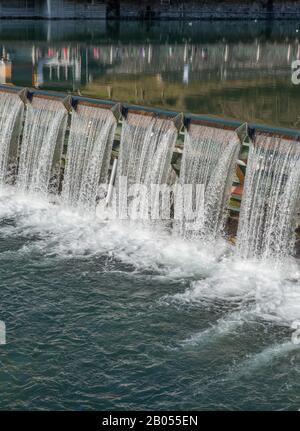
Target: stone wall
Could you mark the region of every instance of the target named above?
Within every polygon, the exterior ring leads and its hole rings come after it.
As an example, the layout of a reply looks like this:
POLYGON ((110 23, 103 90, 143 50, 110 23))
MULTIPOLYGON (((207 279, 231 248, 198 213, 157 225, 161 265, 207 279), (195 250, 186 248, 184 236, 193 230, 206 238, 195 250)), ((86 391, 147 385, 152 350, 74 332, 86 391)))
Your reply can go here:
POLYGON ((8 19, 13 18, 33 18, 56 19, 106 19, 106 2, 99 0, 82 1, 78 0, 0 0, 0 18, 4 18, 8 19))
POLYGON ((242 0, 188 0, 184 1, 178 0, 144 0, 140 1, 134 0, 67 0, 0 0, 0 18, 34 18, 57 19, 136 19, 236 19, 300 19, 300 2, 295 0, 258 0, 254 1, 242 0))
POLYGON ((158 0, 136 2, 128 0, 120 1, 120 18, 168 19, 262 19, 300 19, 300 1, 284 1, 276 0, 272 1, 266 0, 251 1, 239 0, 222 0, 176 1, 156 1, 158 0))

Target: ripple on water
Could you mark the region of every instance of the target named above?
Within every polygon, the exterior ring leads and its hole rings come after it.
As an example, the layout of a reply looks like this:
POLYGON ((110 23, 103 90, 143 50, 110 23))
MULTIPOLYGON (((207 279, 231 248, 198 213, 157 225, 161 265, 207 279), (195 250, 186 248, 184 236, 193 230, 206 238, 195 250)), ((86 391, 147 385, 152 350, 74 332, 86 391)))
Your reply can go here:
POLYGON ((233 250, 222 241, 212 244, 186 242, 161 231, 99 220, 93 215, 84 215, 34 196, 23 195, 10 188, 0 190, 0 274, 1 310, 8 329, 8 343, 2 351, 0 376, 5 388, 0 399, 0 408, 106 409, 145 408, 171 409, 176 408, 296 408, 299 376, 299 349, 290 340, 292 322, 300 318, 299 267, 297 262, 291 259, 280 265, 269 262, 242 261, 235 256, 233 250))

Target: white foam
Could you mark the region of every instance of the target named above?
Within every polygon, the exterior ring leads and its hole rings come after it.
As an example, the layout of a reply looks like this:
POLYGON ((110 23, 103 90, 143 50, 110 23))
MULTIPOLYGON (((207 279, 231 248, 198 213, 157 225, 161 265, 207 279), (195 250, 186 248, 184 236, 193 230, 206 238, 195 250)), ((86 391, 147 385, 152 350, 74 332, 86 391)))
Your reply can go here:
POLYGON ((262 261, 261 262, 236 260, 232 257, 223 260, 214 266, 214 270, 207 278, 192 282, 190 287, 183 293, 174 295, 173 298, 184 303, 210 301, 218 300, 237 303, 246 305, 254 302, 256 315, 266 319, 279 321, 288 325, 300 317, 300 277, 299 266, 296 260, 292 259, 288 259, 283 262, 278 263, 262 261))
POLYGON ((1 234, 16 236, 31 236, 38 235, 40 240, 32 244, 32 247, 38 247, 48 254, 53 253, 63 258, 67 258, 71 256, 88 256, 104 254, 110 255, 123 262, 140 269, 155 270, 170 277, 186 277, 209 273, 209 269, 224 251, 226 246, 223 241, 217 252, 203 247, 202 243, 189 243, 174 237, 163 231, 148 229, 140 227, 136 224, 128 224, 123 222, 98 220, 94 214, 90 213, 84 214, 67 207, 51 203, 36 195, 23 194, 12 188, 7 187, 0 190, 0 218, 14 219, 14 225, 1 227, 1 234))
POLYGON ((267 347, 261 351, 257 353, 249 355, 243 362, 238 365, 238 369, 234 369, 234 373, 239 375, 249 373, 252 375, 253 371, 261 369, 262 367, 269 366, 271 362, 286 356, 290 353, 299 351, 300 345, 295 344, 290 341, 287 341, 283 343, 277 343, 273 345, 267 347))
POLYGON ((189 242, 157 229, 147 229, 134 224, 98 220, 96 215, 90 213, 82 214, 62 205, 51 203, 35 195, 23 194, 12 187, 0 188, 0 219, 12 219, 13 223, 2 224, 0 231, 2 236, 28 237, 32 241, 27 241, 23 251, 27 253, 32 249, 49 256, 55 256, 59 258, 82 257, 87 258, 96 255, 103 255, 130 265, 138 271, 149 271, 155 275, 167 279, 184 279, 189 286, 185 291, 163 298, 163 302, 167 306, 174 302, 188 306, 200 303, 214 302, 238 305, 238 307, 254 307, 256 315, 264 319, 270 319, 289 325, 294 321, 300 319, 300 273, 298 261, 289 258, 283 262, 239 260, 232 252, 230 247, 223 241, 208 244, 200 241, 189 242))
POLYGON ((241 329, 245 322, 251 320, 255 317, 255 310, 248 309, 242 310, 232 312, 221 318, 212 326, 202 331, 196 333, 190 336, 183 340, 181 344, 183 347, 188 346, 194 346, 200 344, 203 348, 203 344, 211 343, 215 343, 219 339, 225 337, 230 334, 231 335, 241 329))

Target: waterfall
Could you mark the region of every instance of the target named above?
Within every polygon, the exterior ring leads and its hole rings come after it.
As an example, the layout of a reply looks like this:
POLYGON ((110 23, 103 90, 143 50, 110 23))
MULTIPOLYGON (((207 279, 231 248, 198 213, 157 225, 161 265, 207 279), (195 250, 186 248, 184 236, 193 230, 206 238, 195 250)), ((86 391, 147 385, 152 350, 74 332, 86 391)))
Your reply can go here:
POLYGON ((23 103, 17 94, 9 93, 1 93, 0 94, 0 183, 4 183, 13 180, 11 174, 16 164, 20 131, 21 129, 21 121, 24 107, 23 103))
POLYGON ((192 124, 185 135, 184 146, 181 164, 179 183, 175 197, 175 217, 180 231, 185 237, 204 236, 215 236, 223 231, 226 212, 226 206, 228 202, 234 174, 234 170, 240 146, 240 142, 236 133, 232 131, 192 124))
POLYGON ((67 124, 67 112, 63 105, 60 101, 36 97, 34 97, 31 103, 26 104, 26 112, 22 139, 18 175, 18 185, 20 188, 43 193, 47 193, 50 180, 53 169, 54 158, 58 163, 62 151, 63 139, 67 124))
POLYGON ((107 181, 108 172, 114 136, 117 123, 112 111, 96 107, 92 107, 79 104, 76 111, 72 111, 72 116, 66 161, 66 165, 63 184, 62 200, 74 206, 78 205, 88 209, 95 208, 97 202, 99 183, 107 181))
MULTIPOLYGON (((185 133, 180 172, 178 179, 171 164, 178 133, 173 120, 138 113, 129 113, 123 121, 118 160, 118 165, 114 164, 113 173, 117 168, 116 193, 112 193, 119 219, 154 221, 172 220, 177 231, 187 238, 204 237, 211 239, 223 234, 235 165, 240 147, 240 142, 236 132, 192 123, 185 133)), ((31 102, 26 104, 24 124, 22 129, 24 104, 16 93, 0 93, 0 183, 13 183, 16 176, 18 188, 46 194, 50 191, 58 192, 58 184, 63 173, 62 202, 88 210, 94 209, 99 201, 106 207, 108 200, 103 199, 101 184, 107 185, 113 144, 117 123, 115 116, 111 110, 79 103, 77 109, 71 111, 70 124, 64 174, 61 163, 68 120, 67 111, 61 101, 35 96, 31 102)), ((293 253, 300 211, 300 155, 299 142, 286 138, 259 133, 250 147, 237 236, 237 253, 244 258, 282 258, 293 253)), ((113 189, 114 174, 111 181, 109 192, 113 189)))
POLYGON ((281 258, 293 253, 295 235, 295 230, 298 220, 300 180, 300 155, 299 142, 269 136, 259 135, 250 148, 239 223, 237 246, 239 254, 246 258, 256 257, 269 258, 281 258))
POLYGON ((154 220, 163 218, 168 216, 162 213, 159 203, 160 186, 167 184, 171 171, 171 160, 177 137, 177 130, 171 120, 159 119, 152 116, 135 114, 129 113, 127 119, 123 122, 117 175, 118 179, 119 195, 124 196, 124 200, 120 203, 119 212, 126 218, 125 211, 131 220, 136 218, 148 220, 150 218, 154 220), (121 191, 122 186, 121 183, 125 177, 128 194, 121 191))

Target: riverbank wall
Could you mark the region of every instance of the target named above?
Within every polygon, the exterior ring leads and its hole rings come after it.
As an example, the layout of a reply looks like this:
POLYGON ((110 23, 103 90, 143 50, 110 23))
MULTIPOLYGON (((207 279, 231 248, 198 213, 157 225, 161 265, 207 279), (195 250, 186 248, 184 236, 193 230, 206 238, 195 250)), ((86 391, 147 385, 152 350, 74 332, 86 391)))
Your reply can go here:
POLYGON ((146 0, 142 1, 130 0, 82 0, 35 0, 31 1, 1 0, 0 5, 0 19, 103 19, 130 19, 153 20, 220 20, 225 19, 232 20, 236 19, 243 20, 265 20, 300 19, 300 6, 299 1, 292 0, 288 1, 278 0, 259 0, 251 2, 244 0, 188 0, 184 1, 176 0, 146 0))

